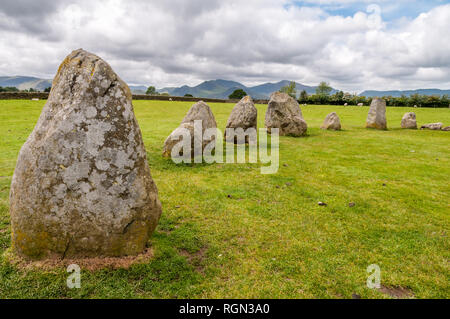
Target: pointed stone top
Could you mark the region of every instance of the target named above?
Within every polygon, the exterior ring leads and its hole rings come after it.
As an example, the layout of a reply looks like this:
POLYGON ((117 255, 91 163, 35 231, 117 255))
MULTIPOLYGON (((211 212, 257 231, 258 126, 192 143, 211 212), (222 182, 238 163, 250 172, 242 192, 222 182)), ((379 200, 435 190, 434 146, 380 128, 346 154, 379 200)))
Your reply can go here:
POLYGON ((56 75, 53 80, 52 88, 59 88, 58 90, 54 89, 51 94, 55 92, 63 93, 63 96, 70 96, 75 91, 92 94, 94 98, 98 96, 105 96, 113 86, 117 86, 118 82, 120 87, 124 90, 123 95, 127 97, 131 98, 131 92, 127 84, 121 80, 108 63, 96 55, 79 48, 70 53, 61 64, 56 75))
POLYGON ((192 123, 196 120, 203 120, 203 130, 208 128, 217 127, 217 125, 213 114, 209 106, 203 101, 199 101, 191 107, 181 123, 181 124, 188 123, 192 123))

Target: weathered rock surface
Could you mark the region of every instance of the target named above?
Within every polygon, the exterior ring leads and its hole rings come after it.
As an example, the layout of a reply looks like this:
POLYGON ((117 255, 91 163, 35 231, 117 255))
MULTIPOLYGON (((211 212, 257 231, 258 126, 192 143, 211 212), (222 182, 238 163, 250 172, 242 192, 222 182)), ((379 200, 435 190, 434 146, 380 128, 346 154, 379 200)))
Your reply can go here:
POLYGON ((412 112, 407 112, 403 117, 401 123, 401 128, 408 129, 417 129, 416 114, 412 112))
POLYGON ((421 126, 421 129, 438 130, 441 130, 443 126, 443 123, 439 123, 441 122, 437 123, 433 123, 427 124, 421 126))
POLYGON ((135 117, 129 88, 101 58, 80 49, 73 52, 63 61, 53 81, 51 93, 35 128, 20 151, 11 187, 10 198, 10 209, 12 229, 12 243, 14 251, 20 255, 36 259, 57 257, 62 258, 95 257, 133 255, 143 252, 149 238, 156 226, 161 213, 161 205, 158 199, 157 190, 150 173, 140 129, 135 117))
POLYGON ((450 131, 450 126, 448 126, 443 128, 442 127, 442 131, 450 131))
POLYGON ((321 129, 332 130, 341 130, 341 128, 340 119, 336 112, 331 112, 333 113, 328 114, 324 121, 324 122, 321 127, 321 129))
POLYGON ((369 111, 366 123, 366 128, 373 128, 381 130, 383 130, 387 129, 386 112, 386 103, 383 99, 379 98, 374 98, 372 101, 369 111))
MULTIPOLYGON (((231 128, 236 129, 241 127, 244 131, 250 128, 254 128, 256 131, 257 125, 257 110, 250 96, 246 96, 236 104, 231 113, 226 126, 226 129, 231 128)), ((226 141, 237 143, 238 139, 234 136, 227 139, 226 130, 225 130, 224 134, 226 141)), ((248 137, 247 135, 244 142, 248 143, 248 137)))
POLYGON ((296 100, 287 94, 279 92, 274 92, 271 96, 268 106, 265 118, 265 126, 270 134, 272 128, 279 128, 279 132, 280 136, 288 135, 291 136, 302 136, 307 134, 307 124, 303 118, 300 107, 296 100))
MULTIPOLYGON (((203 101, 199 101, 191 107, 178 128, 173 131, 167 138, 164 144, 163 153, 163 157, 171 157, 172 150, 175 145, 181 140, 182 130, 185 129, 189 130, 191 138, 191 156, 194 156, 196 146, 194 142, 194 138, 199 138, 197 139, 202 140, 203 133, 208 129, 213 128, 218 128, 213 114, 209 106, 203 101), (195 121, 201 121, 202 129, 201 131, 194 129, 195 121), (193 136, 197 134, 197 137, 193 136)), ((204 147, 214 141, 215 137, 208 139, 204 138, 201 147, 203 152, 204 147)))

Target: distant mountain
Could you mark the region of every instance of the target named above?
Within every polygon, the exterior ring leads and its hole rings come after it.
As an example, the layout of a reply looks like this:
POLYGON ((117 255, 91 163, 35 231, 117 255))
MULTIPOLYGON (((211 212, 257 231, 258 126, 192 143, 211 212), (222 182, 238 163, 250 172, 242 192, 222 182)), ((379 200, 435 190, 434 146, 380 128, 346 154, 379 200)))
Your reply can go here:
MULTIPOLYGON (((203 82, 196 86, 191 87, 186 85, 179 87, 168 87, 156 90, 160 93, 166 92, 173 96, 183 96, 186 94, 190 94, 195 97, 212 98, 227 99, 232 92, 237 89, 242 89, 248 94, 257 99, 268 99, 273 92, 278 91, 284 86, 289 85, 290 81, 285 80, 274 83, 265 83, 260 85, 248 87, 238 82, 226 80, 218 79, 203 82)), ((15 87, 21 90, 24 90, 32 88, 36 90, 42 91, 51 86, 52 80, 26 76, 0 76, 0 87, 15 87)), ((359 94, 361 96, 371 97, 380 96, 386 96, 399 97, 402 95, 409 96, 414 94, 427 95, 450 95, 450 90, 430 89, 418 89, 416 90, 409 90, 399 91, 401 90, 385 91, 367 90, 359 94)), ((314 94, 317 87, 304 85, 300 83, 296 83, 297 96, 303 89, 309 94, 314 94)), ((147 90, 147 86, 130 85, 130 89, 133 94, 144 94, 147 90)), ((330 94, 337 92, 334 88, 330 94)))
MULTIPOLYGON (((257 99, 268 99, 273 92, 278 91, 284 86, 289 85, 290 81, 285 80, 274 83, 267 83, 255 86, 248 87, 238 82, 226 80, 218 79, 203 82, 197 86, 191 87, 186 85, 179 87, 168 87, 156 90, 160 93, 168 93, 173 96, 182 96, 189 94, 195 97, 227 99, 229 95, 237 89, 242 89, 248 94, 257 99)), ((33 77, 21 76, 14 76, 10 77, 4 76, 0 78, 0 86, 5 87, 16 87, 21 90, 33 88, 33 89, 41 91, 51 86, 52 80, 41 79, 33 77)), ((297 95, 304 89, 309 94, 314 94, 316 90, 316 86, 307 86, 296 82, 297 95)), ((130 85, 130 89, 133 94, 145 94, 147 90, 147 86, 130 85)), ((336 92, 333 88, 332 94, 336 92)))
POLYGON ((373 97, 380 97, 384 96, 401 97, 402 95, 409 96, 415 94, 431 96, 432 95, 438 95, 440 96, 445 95, 449 95, 450 97, 450 90, 430 89, 419 89, 415 90, 408 90, 402 91, 398 90, 388 91, 384 91, 368 90, 363 92, 359 94, 360 96, 373 97))
POLYGON ((24 90, 32 88, 36 90, 42 91, 51 86, 53 80, 41 79, 33 77, 23 76, 11 76, 13 77, 5 76, 0 76, 0 86, 5 87, 15 87, 20 90, 24 90))
MULTIPOLYGON (((196 97, 213 98, 227 99, 232 92, 237 89, 242 89, 251 96, 256 99, 268 99, 272 93, 279 90, 284 86, 288 85, 291 82, 286 80, 275 83, 267 83, 251 87, 248 87, 238 82, 219 79, 217 80, 212 80, 203 82, 197 86, 191 87, 186 85, 176 88, 177 87, 163 88, 156 91, 161 93, 166 92, 173 96, 183 96, 186 94, 190 94, 196 97)), ((315 93, 317 87, 302 85, 304 84, 296 83, 297 94, 304 90, 309 94, 315 93)), ((332 93, 336 92, 334 88, 332 93)))

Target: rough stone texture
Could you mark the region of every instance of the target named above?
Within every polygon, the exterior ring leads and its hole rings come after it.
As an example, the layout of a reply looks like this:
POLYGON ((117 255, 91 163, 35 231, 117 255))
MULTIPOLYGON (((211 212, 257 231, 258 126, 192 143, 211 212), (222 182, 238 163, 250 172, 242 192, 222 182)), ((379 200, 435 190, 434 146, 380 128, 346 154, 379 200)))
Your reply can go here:
POLYGON ((129 88, 114 72, 108 64, 98 57, 80 49, 73 52, 63 61, 53 81, 51 94, 33 131, 20 151, 11 187, 10 200, 10 209, 12 228, 12 243, 14 251, 20 255, 34 259, 50 258, 95 257, 134 255, 143 251, 150 236, 156 226, 161 213, 161 205, 158 199, 156 186, 151 177, 140 129, 134 115, 129 88))
POLYGON ((442 127, 442 131, 450 131, 450 126, 448 126, 443 128, 442 127))
POLYGON ((368 115, 366 123, 366 128, 373 128, 382 130, 386 130, 387 128, 386 113, 386 103, 383 99, 379 98, 374 98, 372 101, 368 115))
POLYGON ((300 107, 296 100, 287 94, 279 92, 274 92, 271 96, 268 106, 265 118, 265 126, 270 134, 272 128, 279 128, 279 132, 280 136, 288 135, 291 136, 301 136, 306 135, 307 129, 307 123, 304 121, 300 107))
POLYGON ((412 112, 407 112, 403 117, 401 123, 401 127, 405 129, 417 129, 416 114, 412 112))
MULTIPOLYGON (((231 113, 227 123, 226 128, 241 128, 245 130, 249 128, 254 128, 256 131, 257 125, 257 110, 250 96, 246 96, 236 104, 231 113)), ((237 138, 230 138, 231 142, 238 143, 237 138)), ((246 141, 248 144, 248 136, 246 136, 246 141)), ((224 133, 226 140, 226 129, 224 133)))
POLYGON ((437 123, 433 123, 427 124, 421 126, 421 129, 440 130, 441 130, 443 126, 443 123, 439 123, 441 122, 437 123))
MULTIPOLYGON (((202 136, 199 135, 200 132, 197 132, 198 138, 201 139, 206 129, 213 128, 218 128, 213 114, 209 106, 203 101, 199 101, 191 107, 178 128, 173 131, 167 138, 164 144, 163 153, 163 157, 171 157, 172 148, 181 140, 180 133, 182 128, 189 130, 192 138, 191 145, 192 146, 191 153, 192 157, 194 154, 194 134, 195 132, 194 127, 195 121, 199 120, 202 121, 202 136)), ((202 148, 203 152, 204 147, 213 141, 214 141, 215 137, 214 136, 210 139, 203 139, 202 148)))
POLYGON ((321 127, 321 129, 334 130, 341 130, 341 126, 339 117, 336 112, 331 112, 333 113, 328 114, 324 122, 321 127))

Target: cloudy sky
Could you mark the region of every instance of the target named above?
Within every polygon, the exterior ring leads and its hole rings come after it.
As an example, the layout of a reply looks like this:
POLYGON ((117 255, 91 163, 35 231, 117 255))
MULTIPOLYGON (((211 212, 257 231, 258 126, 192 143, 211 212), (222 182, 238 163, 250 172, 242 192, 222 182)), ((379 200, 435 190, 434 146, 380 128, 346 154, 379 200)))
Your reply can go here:
POLYGON ((296 1, 286 0, 97 0, 0 0, 0 75, 28 75, 52 79, 60 62, 74 49, 83 48, 105 58, 121 77, 130 84, 154 85, 159 88, 167 86, 196 85, 202 81, 219 78, 239 81, 247 85, 252 85, 285 79, 313 85, 323 80, 330 82, 333 87, 356 93, 364 89, 400 89, 433 88, 450 89, 450 1, 438 0, 363 1, 341 0, 296 1))

